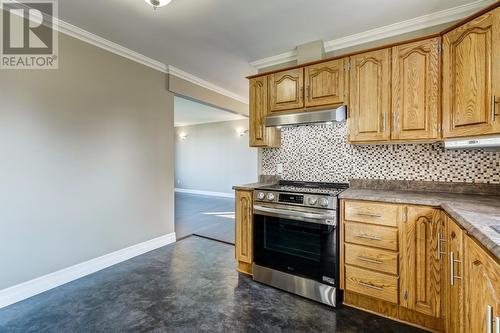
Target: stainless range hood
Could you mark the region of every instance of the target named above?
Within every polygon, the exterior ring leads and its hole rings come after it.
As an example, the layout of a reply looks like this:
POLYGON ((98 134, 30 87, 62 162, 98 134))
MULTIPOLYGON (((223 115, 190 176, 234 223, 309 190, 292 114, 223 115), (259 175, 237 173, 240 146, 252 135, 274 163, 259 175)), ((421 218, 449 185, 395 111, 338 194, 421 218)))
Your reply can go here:
POLYGON ((342 105, 334 109, 332 109, 317 111, 310 111, 292 114, 287 114, 271 116, 267 116, 265 119, 265 123, 266 127, 276 127, 295 126, 308 124, 323 123, 339 122, 347 120, 347 109, 346 105, 342 105))

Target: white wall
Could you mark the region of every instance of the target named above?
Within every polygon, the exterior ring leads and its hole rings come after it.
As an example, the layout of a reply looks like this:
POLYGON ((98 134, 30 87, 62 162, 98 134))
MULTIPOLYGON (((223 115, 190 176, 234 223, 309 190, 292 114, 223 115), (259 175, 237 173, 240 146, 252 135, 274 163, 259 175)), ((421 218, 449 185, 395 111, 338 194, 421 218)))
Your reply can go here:
POLYGON ((256 148, 250 148, 248 133, 240 137, 237 132, 238 129, 248 130, 248 119, 181 127, 176 127, 175 150, 175 170, 176 188, 216 192, 232 193, 232 186, 256 181, 258 172, 258 153, 256 148), (179 136, 182 133, 188 136, 182 141, 179 136))

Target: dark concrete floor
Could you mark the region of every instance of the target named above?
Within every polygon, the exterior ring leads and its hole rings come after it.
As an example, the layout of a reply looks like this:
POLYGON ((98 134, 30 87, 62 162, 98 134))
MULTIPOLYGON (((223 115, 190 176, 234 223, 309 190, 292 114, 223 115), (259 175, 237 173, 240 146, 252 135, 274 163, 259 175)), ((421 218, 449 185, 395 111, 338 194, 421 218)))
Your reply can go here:
POLYGON ((235 233, 234 210, 234 199, 229 198, 188 194, 186 193, 175 193, 175 225, 176 235, 178 239, 194 234, 229 243, 234 244, 235 233))
POLYGON ((0 310, 0 332, 199 332, 333 332, 421 332, 420 330, 357 310, 346 307, 336 310, 294 295, 257 283, 235 271, 234 246, 193 236, 80 279, 0 310))

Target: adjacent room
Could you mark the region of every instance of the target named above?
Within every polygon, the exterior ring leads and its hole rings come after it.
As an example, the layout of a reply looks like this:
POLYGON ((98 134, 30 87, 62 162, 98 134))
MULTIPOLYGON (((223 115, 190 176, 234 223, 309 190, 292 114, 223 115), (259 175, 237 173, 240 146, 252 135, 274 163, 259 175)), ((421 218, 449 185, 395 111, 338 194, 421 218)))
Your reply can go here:
POLYGON ((233 185, 253 182, 257 179, 258 173, 257 167, 258 151, 248 146, 248 117, 177 96, 174 99, 175 161, 175 227, 177 239, 181 239, 194 234, 203 237, 228 243, 234 245, 235 239, 235 213, 233 185))
POLYGON ((250 0, 82 0, 0 0, 0 333, 174 332, 349 333, 500 333, 500 0, 250 0))

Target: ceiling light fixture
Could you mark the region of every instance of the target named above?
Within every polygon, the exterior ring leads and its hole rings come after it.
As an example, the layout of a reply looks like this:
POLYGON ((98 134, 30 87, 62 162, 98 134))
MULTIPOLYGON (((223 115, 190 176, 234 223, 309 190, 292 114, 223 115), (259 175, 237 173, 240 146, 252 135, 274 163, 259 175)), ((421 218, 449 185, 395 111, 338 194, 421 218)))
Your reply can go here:
POLYGON ((165 6, 171 2, 173 0, 145 0, 145 2, 152 6, 155 11, 158 7, 160 7, 165 6))

